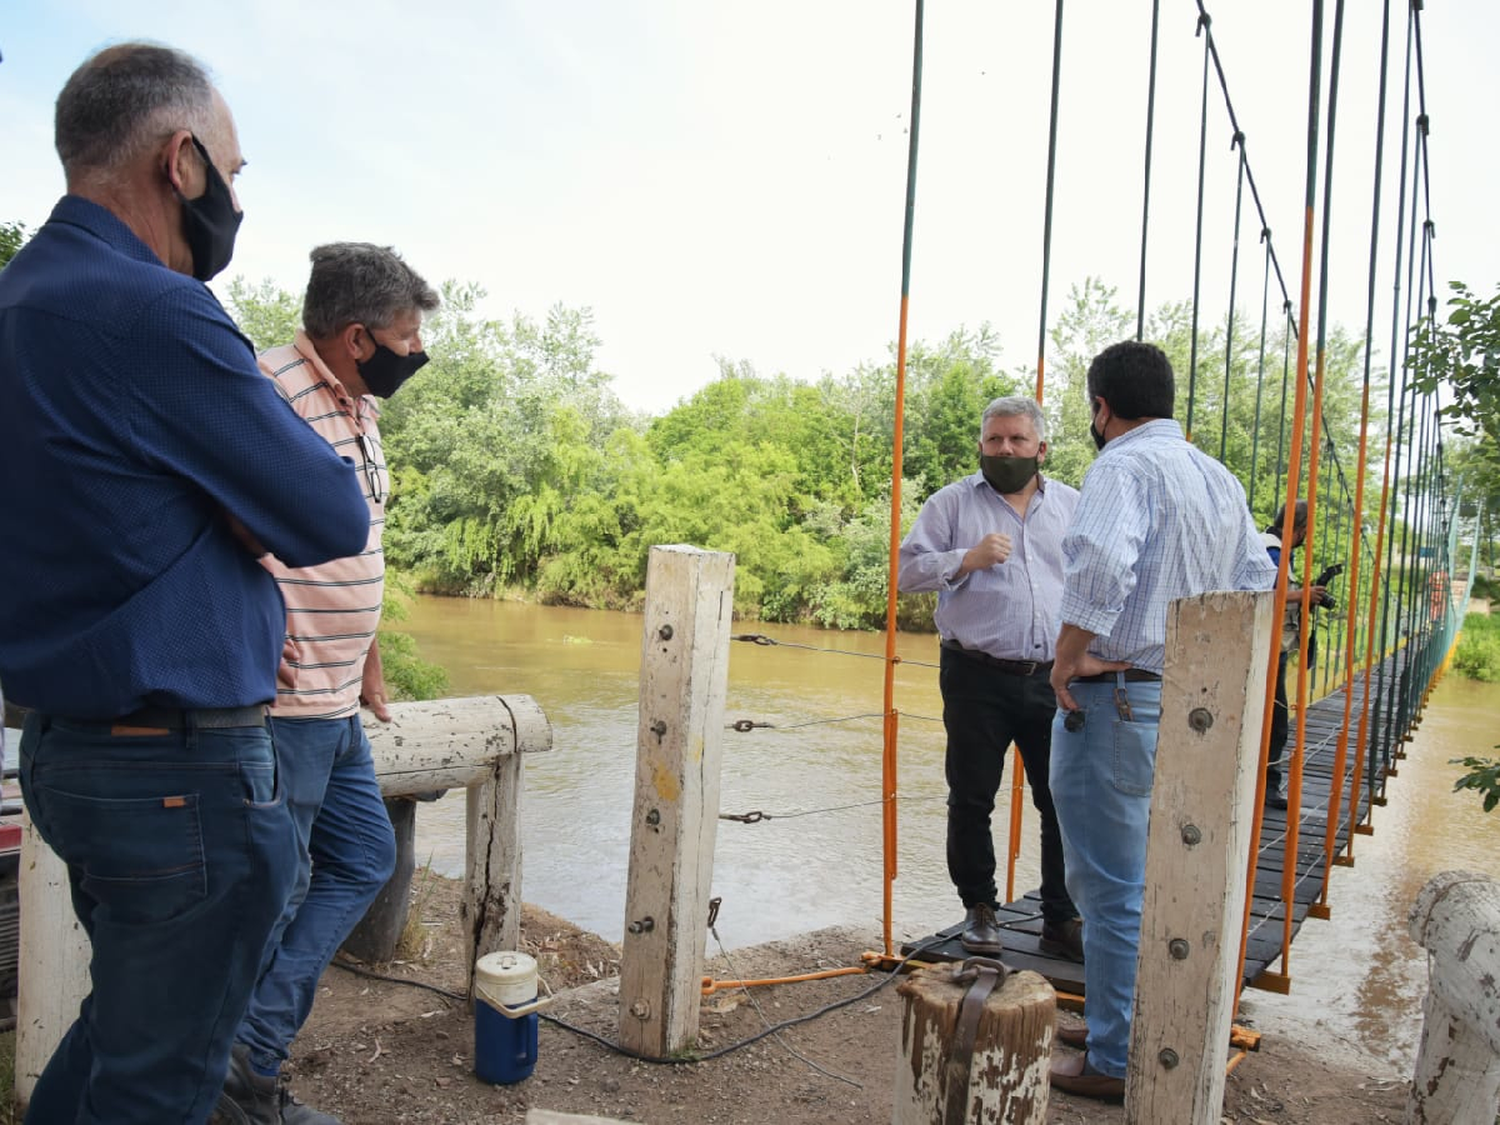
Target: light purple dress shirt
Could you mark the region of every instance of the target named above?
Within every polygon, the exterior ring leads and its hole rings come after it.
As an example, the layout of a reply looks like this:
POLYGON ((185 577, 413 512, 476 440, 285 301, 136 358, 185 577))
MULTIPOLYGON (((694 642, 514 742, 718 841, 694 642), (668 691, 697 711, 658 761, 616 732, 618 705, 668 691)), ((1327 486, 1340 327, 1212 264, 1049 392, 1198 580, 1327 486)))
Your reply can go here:
POLYGON ((939 591, 935 621, 942 638, 1002 659, 1046 662, 1054 659, 1063 584, 1062 542, 1080 496, 1070 485, 1040 477, 1023 519, 977 472, 939 490, 927 500, 900 548, 898 588, 905 592, 939 591), (1000 532, 1010 536, 1013 551, 1005 562, 955 579, 965 554, 987 534, 1000 532))

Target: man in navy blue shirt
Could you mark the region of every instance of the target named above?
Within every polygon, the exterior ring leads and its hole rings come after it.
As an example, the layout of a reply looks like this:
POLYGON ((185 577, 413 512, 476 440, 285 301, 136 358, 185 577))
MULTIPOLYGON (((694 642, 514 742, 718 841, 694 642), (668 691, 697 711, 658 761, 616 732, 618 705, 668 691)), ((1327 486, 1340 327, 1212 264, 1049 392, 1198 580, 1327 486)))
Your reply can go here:
POLYGON ((165 47, 128 43, 98 52, 72 75, 56 103, 56 143, 69 189, 47 222, 0 274, 0 506, 7 514, 7 544, 0 556, 0 677, 14 702, 30 707, 19 754, 25 801, 39 832, 68 865, 74 908, 92 943, 91 992, 35 1087, 27 1122, 205 1122, 218 1099, 234 1030, 244 1010, 266 942, 296 877, 296 842, 263 712, 275 693, 286 615, 275 582, 255 558, 269 549, 291 566, 308 566, 363 550, 369 518, 354 469, 294 413, 257 369, 252 348, 202 283, 228 264, 240 215, 232 182, 244 163, 230 110, 195 59, 165 47))

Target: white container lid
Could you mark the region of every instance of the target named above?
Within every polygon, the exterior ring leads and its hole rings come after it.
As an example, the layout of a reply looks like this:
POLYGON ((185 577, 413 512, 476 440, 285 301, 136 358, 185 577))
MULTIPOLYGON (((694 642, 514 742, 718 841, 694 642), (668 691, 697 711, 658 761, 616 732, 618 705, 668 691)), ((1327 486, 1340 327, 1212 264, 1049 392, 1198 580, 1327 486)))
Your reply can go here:
POLYGON ((501 951, 484 955, 476 961, 475 996, 497 1006, 517 1007, 536 999, 538 974, 536 960, 525 952, 501 951))

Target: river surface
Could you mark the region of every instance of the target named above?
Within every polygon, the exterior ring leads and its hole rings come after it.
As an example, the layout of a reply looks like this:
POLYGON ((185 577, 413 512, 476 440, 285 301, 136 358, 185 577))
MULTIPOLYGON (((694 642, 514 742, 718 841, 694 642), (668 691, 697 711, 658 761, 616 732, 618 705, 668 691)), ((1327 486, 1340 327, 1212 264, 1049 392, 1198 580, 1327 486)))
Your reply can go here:
MULTIPOLYGON (((784 643, 771 647, 736 642, 731 649, 726 719, 772 723, 774 728, 724 733, 721 808, 726 813, 762 812, 770 818, 754 824, 719 821, 712 892, 723 898, 717 931, 730 949, 837 924, 879 925, 882 912, 880 781, 882 684, 882 635, 736 623, 736 632, 762 631, 784 643)), ((503 602, 422 597, 400 627, 414 635, 424 656, 448 669, 451 694, 524 694, 536 698, 553 724, 553 750, 527 756, 523 812, 524 898, 613 941, 622 937, 634 773, 641 616, 503 602)), ((1500 810, 1486 815, 1477 795, 1452 793, 1456 757, 1489 754, 1500 737, 1500 686, 1448 677, 1439 685, 1369 835, 1356 837, 1354 867, 1335 869, 1330 890, 1331 922, 1307 921, 1291 953, 1292 996, 1248 992, 1245 1012, 1313 1011, 1330 1032, 1408 1071, 1415 1052, 1427 972, 1425 955, 1406 935, 1406 914, 1419 889, 1439 870, 1466 869, 1500 876, 1500 810)), ((943 743, 936 672, 936 637, 901 636, 896 702, 901 718, 897 877, 892 895, 895 935, 918 938, 962 917, 944 862, 943 743)), ((417 813, 417 859, 458 878, 463 874, 464 800, 456 792, 417 813)), ((1015 879, 1017 893, 1037 886, 1036 825, 1029 799, 1023 799, 1023 826, 1015 879)), ((1001 854, 1008 830, 1009 770, 994 820, 1001 854)))

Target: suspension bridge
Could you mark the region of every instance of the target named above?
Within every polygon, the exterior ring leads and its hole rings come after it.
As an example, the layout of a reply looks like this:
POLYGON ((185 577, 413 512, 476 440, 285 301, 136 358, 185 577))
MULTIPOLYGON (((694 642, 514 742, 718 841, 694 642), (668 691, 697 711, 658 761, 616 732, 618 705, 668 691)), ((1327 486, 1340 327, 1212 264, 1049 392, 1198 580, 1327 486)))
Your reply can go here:
MULTIPOLYGON (((1290 587, 1301 587, 1301 639, 1293 659, 1292 731, 1282 768, 1290 780, 1286 810, 1268 808, 1263 800, 1277 659, 1274 650, 1266 674, 1265 728, 1242 946, 1243 984, 1280 992, 1291 989, 1290 951, 1304 919, 1329 917, 1328 883, 1337 867, 1353 864, 1358 838, 1370 832, 1430 693, 1456 643, 1478 550, 1459 567, 1462 482, 1452 479, 1444 463, 1445 428, 1437 392, 1418 387, 1409 343, 1418 324, 1438 316, 1427 104, 1424 78, 1421 0, 1383 4, 1379 41, 1359 47, 1379 53, 1375 161, 1367 178, 1335 195, 1333 181, 1346 4, 1314 0, 1309 8, 1306 132, 1266 139, 1265 146, 1297 144, 1307 160, 1301 238, 1290 249, 1276 243, 1233 95, 1237 91, 1205 2, 1167 6, 1152 0, 1144 113, 1136 337, 1145 339, 1158 50, 1163 35, 1196 36, 1203 53, 1190 353, 1180 420, 1189 439, 1239 474, 1258 518, 1284 506, 1281 542, 1291 542, 1294 502, 1305 497, 1310 519, 1298 574, 1291 573, 1292 551, 1281 551, 1273 619, 1283 619, 1290 587), (1357 428, 1329 418, 1327 399, 1331 221, 1354 195, 1369 232, 1357 428), (1208 309, 1200 298, 1206 215, 1217 203, 1204 197, 1210 128, 1225 130, 1234 173, 1228 308, 1208 309), (1260 317, 1247 328, 1236 305, 1242 282, 1241 234, 1259 233, 1260 317), (1318 610, 1311 600, 1315 557, 1347 563, 1335 610, 1318 610), (1247 349, 1255 369, 1252 423, 1245 428, 1233 409, 1231 371, 1247 349), (1202 346, 1210 319, 1223 325, 1222 349, 1202 346)), ((921 119, 924 3, 916 1, 903 239, 890 533, 890 575, 896 572, 901 523, 903 409, 921 119)), ((1069 995, 1083 993, 1082 966, 1041 951, 1038 892, 1017 893, 1014 879, 1024 797, 1023 765, 1012 754, 1007 899, 999 914, 1011 967, 1035 969, 1069 995)), ((900 795, 897 774, 901 708, 895 685, 897 600, 894 579, 889 584, 883 711, 884 745, 881 799, 885 832, 885 956, 892 957, 891 912, 900 795)), ((1056 0, 1034 395, 1051 417, 1061 410, 1046 370, 1054 187, 1064 35, 1064 2, 1056 0)), ((935 935, 941 944, 923 955, 963 958, 958 924, 935 935)), ((761 633, 737 639, 775 643, 761 633)))

